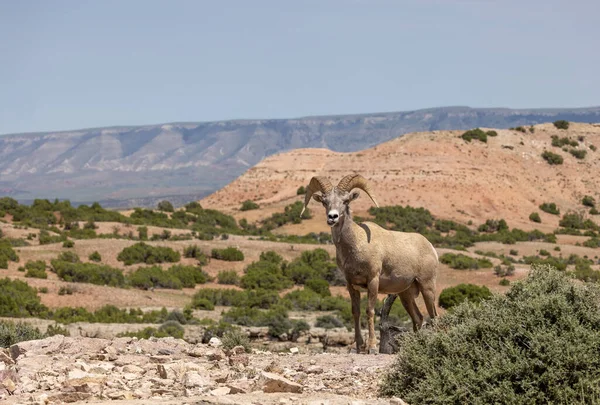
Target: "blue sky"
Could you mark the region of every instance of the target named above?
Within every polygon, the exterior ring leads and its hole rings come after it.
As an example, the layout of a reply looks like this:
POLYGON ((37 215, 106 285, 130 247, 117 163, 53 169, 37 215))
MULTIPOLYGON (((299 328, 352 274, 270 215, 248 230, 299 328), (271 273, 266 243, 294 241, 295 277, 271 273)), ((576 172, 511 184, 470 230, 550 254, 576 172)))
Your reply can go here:
POLYGON ((600 105, 600 1, 475 0, 353 1, 318 0, 290 1, 157 1, 137 0, 115 1, 22 1, 0 0, 0 134, 19 132, 60 130, 105 126, 247 118, 274 118, 406 110, 451 105, 466 105, 476 107, 576 107, 600 105))

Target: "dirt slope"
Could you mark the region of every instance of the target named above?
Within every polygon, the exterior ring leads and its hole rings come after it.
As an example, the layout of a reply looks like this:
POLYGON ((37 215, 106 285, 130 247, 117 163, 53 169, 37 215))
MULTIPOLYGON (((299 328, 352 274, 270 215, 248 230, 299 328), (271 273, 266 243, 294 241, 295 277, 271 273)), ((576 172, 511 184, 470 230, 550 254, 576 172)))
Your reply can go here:
MULTIPOLYGON (((563 213, 571 210, 584 212, 581 200, 584 195, 590 195, 600 201, 600 151, 593 151, 591 145, 600 146, 600 124, 585 124, 571 123, 569 130, 557 130, 552 123, 536 125, 533 131, 497 130, 498 136, 488 138, 487 144, 477 141, 466 142, 459 137, 463 131, 440 131, 412 133, 364 151, 353 153, 338 153, 323 149, 302 149, 266 158, 235 181, 199 202, 205 207, 222 209, 252 220, 263 218, 285 205, 302 198, 295 195, 298 187, 307 185, 313 175, 326 175, 336 182, 345 175, 354 172, 361 173, 370 180, 380 205, 406 205, 426 207, 437 217, 480 223, 489 218, 505 218, 511 227, 530 229, 534 227, 528 218, 531 212, 539 211, 543 223, 535 224, 536 228, 547 231, 557 228, 559 217, 542 212, 537 207, 544 202, 555 202, 563 213), (559 148, 551 146, 551 135, 580 140, 577 149, 587 150, 587 155, 582 161, 559 148), (545 149, 564 156, 563 165, 551 166, 540 157, 545 149), (236 213, 242 202, 249 199, 261 204, 261 210, 236 213)), ((370 207, 370 200, 361 197, 354 205, 355 212, 360 214, 370 207)), ((327 229, 319 218, 313 223, 317 231, 327 229)), ((320 206, 310 205, 320 213, 320 206)))

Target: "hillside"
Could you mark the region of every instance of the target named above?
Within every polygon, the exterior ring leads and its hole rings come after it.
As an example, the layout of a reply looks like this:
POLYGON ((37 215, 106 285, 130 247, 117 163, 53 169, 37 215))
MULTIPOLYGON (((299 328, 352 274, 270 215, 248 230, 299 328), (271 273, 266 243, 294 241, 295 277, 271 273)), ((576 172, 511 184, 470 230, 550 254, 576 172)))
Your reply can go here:
POLYGON ((179 123, 130 127, 111 127, 60 132, 8 135, 0 136, 0 195, 8 195, 23 201, 39 198, 66 198, 76 202, 100 201, 106 206, 118 207, 137 206, 154 206, 157 200, 167 197, 177 205, 205 196, 229 183, 266 157, 280 152, 301 148, 322 148, 340 152, 359 151, 390 140, 409 132, 487 127, 502 128, 553 121, 559 119, 582 122, 600 122, 600 108, 538 110, 474 109, 466 107, 449 107, 406 112, 268 120, 246 120, 199 123, 179 123))
MULTIPOLYGON (((459 137, 465 131, 437 131, 413 133, 359 152, 338 153, 322 149, 302 149, 280 154, 267 158, 222 189, 200 201, 203 206, 229 210, 237 216, 255 220, 265 216, 291 202, 303 199, 295 193, 300 186, 306 186, 313 175, 329 176, 334 183, 348 173, 359 172, 369 179, 380 205, 408 205, 428 208, 436 217, 479 224, 488 219, 505 219, 511 227, 549 231, 557 228, 559 217, 541 211, 538 206, 545 202, 555 202, 562 214, 570 211, 585 212, 587 208, 580 203, 586 194, 600 201, 600 151, 593 151, 594 147, 600 145, 600 125, 572 123, 568 130, 559 130, 551 124, 536 125, 532 131, 497 130, 497 137, 488 137, 486 144, 476 140, 467 142, 459 137), (580 159, 552 145, 552 136, 567 137, 579 144, 575 149, 586 150, 586 158, 580 159), (550 165, 540 156, 546 149, 564 157, 564 164, 550 165), (261 210, 241 213, 237 211, 242 202, 249 199, 259 203, 261 210), (531 212, 539 212, 542 224, 534 224, 528 219, 531 212)), ((300 232, 327 231, 323 218, 319 216, 305 223, 300 232)), ((354 211, 362 216, 370 206, 370 200, 361 197, 354 205, 354 211)), ((320 214, 321 206, 310 204, 320 214)))

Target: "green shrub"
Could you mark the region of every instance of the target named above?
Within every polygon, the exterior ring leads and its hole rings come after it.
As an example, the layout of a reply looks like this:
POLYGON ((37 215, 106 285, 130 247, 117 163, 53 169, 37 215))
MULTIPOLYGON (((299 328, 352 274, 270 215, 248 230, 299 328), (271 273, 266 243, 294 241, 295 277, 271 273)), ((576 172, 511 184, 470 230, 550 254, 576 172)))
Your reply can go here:
POLYGON ((240 210, 243 211, 254 210, 259 208, 259 205, 250 200, 247 200, 243 202, 241 207, 240 210))
POLYGON ((517 250, 513 249, 512 248, 509 252, 509 254, 513 256, 517 256, 519 254, 517 250))
POLYGON ((25 341, 41 339, 45 337, 38 329, 27 323, 23 322, 16 322, 0 320, 0 348, 8 348, 14 344, 25 341))
POLYGON ((76 253, 68 251, 66 252, 61 252, 56 260, 71 263, 80 263, 81 261, 79 257, 76 253))
POLYGON ((273 251, 264 251, 266 252, 261 252, 259 259, 261 261, 265 261, 273 263, 277 265, 281 265, 283 262, 283 257, 273 251))
POLYGON ((331 296, 331 293, 329 289, 329 285, 326 280, 320 279, 310 279, 305 283, 305 287, 314 291, 320 295, 324 297, 331 296))
POLYGON ((541 219, 539 213, 535 212, 534 212, 530 214, 529 219, 530 221, 538 223, 541 223, 541 219))
POLYGON ((339 328, 344 326, 344 324, 341 320, 336 317, 332 315, 325 315, 317 317, 315 324, 315 327, 318 327, 328 329, 339 328))
POLYGON ((62 248, 73 248, 75 244, 74 241, 68 239, 64 241, 62 246, 64 247, 62 248))
POLYGON ((298 195, 302 195, 306 194, 306 191, 304 186, 300 186, 297 190, 296 194, 298 195))
POLYGON ((154 264, 159 263, 170 262, 172 263, 180 261, 180 254, 169 247, 156 247, 148 245, 143 242, 139 242, 122 250, 117 257, 117 260, 123 262, 127 265, 138 263, 154 264))
POLYGON ((145 226, 142 226, 138 227, 138 235, 139 239, 143 241, 148 240, 148 228, 145 226))
POLYGON ((62 296, 65 295, 72 295, 74 292, 73 288, 70 286, 61 286, 58 292, 58 295, 62 296))
POLYGON ((544 151, 541 156, 545 160, 551 165, 559 165, 563 163, 563 158, 561 155, 548 151, 544 151))
POLYGON ((493 130, 488 130, 490 131, 486 131, 487 136, 496 137, 498 135, 497 131, 493 130))
POLYGON ((235 347, 240 346, 244 347, 246 353, 249 353, 251 350, 250 341, 248 335, 240 330, 239 327, 235 329, 231 329, 225 332, 224 333, 221 339, 224 350, 230 350, 235 347))
POLYGON ((592 151, 596 151, 597 149, 597 147, 596 146, 592 144, 593 145, 589 145, 589 147, 592 151))
POLYGON ((599 212, 595 207, 592 207, 589 212, 590 215, 598 215, 600 214, 600 210, 599 212))
POLYGON ((19 258, 17 254, 12 247, 9 241, 5 239, 0 239, 0 268, 7 269, 9 261, 18 262, 19 258))
POLYGON ((169 268, 167 272, 175 277, 180 280, 182 287, 187 288, 194 288, 198 284, 204 284, 209 281, 211 281, 211 277, 200 267, 196 266, 174 265, 169 268))
POLYGON ((46 263, 40 260, 38 261, 28 261, 25 265, 26 272, 24 277, 38 278, 45 279, 47 278, 46 267, 46 263))
POLYGON ((46 287, 42 287, 38 288, 38 293, 42 293, 44 294, 48 293, 48 288, 46 287))
POLYGON ((234 270, 230 270, 228 271, 220 271, 217 276, 218 282, 219 284, 230 285, 239 285, 240 283, 240 278, 236 271, 234 270))
POLYGON ((259 289, 274 290, 278 291, 293 286, 293 281, 283 275, 281 267, 271 262, 263 261, 259 261, 253 263, 246 268, 245 274, 241 279, 241 287, 247 289, 259 289))
POLYGON ((587 151, 586 150, 578 149, 570 149, 569 152, 571 155, 578 159, 584 159, 587 153, 587 151))
POLYGON ((456 286, 447 288, 440 293, 439 300, 439 306, 446 309, 450 309, 465 301, 469 301, 474 303, 478 303, 484 300, 491 298, 492 294, 486 286, 479 286, 471 284, 460 284, 456 286))
POLYGON ((565 146, 569 146, 576 147, 580 145, 577 141, 573 140, 568 137, 564 137, 560 138, 556 135, 554 135, 550 138, 552 138, 552 143, 551 141, 552 146, 561 148, 565 146))
POLYGON ((539 206, 540 210, 541 210, 547 213, 555 215, 560 215, 560 211, 557 207, 555 203, 543 203, 539 206))
POLYGON ((234 247, 229 247, 225 249, 212 249, 211 253, 211 257, 215 259, 227 261, 244 261, 244 255, 241 251, 234 247))
POLYGON ((402 349, 394 364, 381 383, 380 394, 386 396, 398 396, 410 403, 445 404, 449 403, 506 404, 561 403, 565 404, 594 403, 600 396, 600 357, 595 355, 600 339, 600 291, 596 284, 577 284, 570 281, 567 276, 547 267, 534 268, 525 281, 515 283, 505 295, 498 295, 479 305, 464 304, 454 308, 453 312, 442 316, 429 333, 403 334, 398 344, 402 349))
POLYGON ((155 266, 151 267, 142 267, 137 269, 128 275, 128 280, 131 286, 144 289, 156 288, 177 289, 181 289, 183 285, 180 279, 172 273, 167 271, 163 271, 159 266, 155 266))
POLYGON ((41 302, 36 290, 23 281, 6 278, 0 280, 0 316, 20 318, 35 316, 40 317, 44 317, 48 310, 41 302))
POLYGON ((550 256, 550 252, 546 251, 548 250, 542 249, 539 251, 539 255, 542 256, 550 256))
POLYGON ((97 262, 101 262, 102 258, 99 252, 97 251, 95 251, 89 255, 88 259, 91 261, 97 262))
POLYGON ((56 243, 63 242, 65 238, 61 235, 50 235, 50 233, 49 232, 45 230, 41 230, 38 238, 40 245, 43 245, 56 243))
POLYGON ((214 310, 214 305, 212 302, 205 298, 196 298, 198 299, 194 299, 192 306, 193 309, 206 310, 210 311, 214 310))
POLYGON ((593 207, 595 206, 595 199, 592 197, 588 195, 587 195, 583 197, 582 202, 582 203, 584 206, 593 207))
POLYGON ((508 286, 510 285, 510 281, 508 279, 504 278, 503 278, 499 281, 499 285, 504 286, 508 286))
POLYGON ((61 335, 66 336, 70 336, 70 335, 69 331, 65 328, 57 324, 49 324, 47 328, 46 335, 49 336, 61 335))
POLYGON ((565 120, 558 120, 554 122, 553 121, 554 126, 558 129, 567 130, 569 127, 569 122, 565 120))
POLYGON ((201 249, 198 245, 189 245, 184 248, 183 255, 186 258, 196 258, 203 254, 203 253, 201 249))
POLYGON ((559 222, 559 226, 566 228, 577 229, 599 230, 599 226, 589 219, 585 219, 581 214, 572 212, 563 215, 563 216, 559 222))
POLYGON ((157 206, 157 208, 159 211, 170 212, 174 212, 174 208, 171 202, 167 201, 168 200, 164 200, 160 202, 159 202, 157 206))
POLYGON ((489 219, 486 222, 478 227, 478 231, 481 232, 488 232, 490 233, 503 231, 509 229, 508 225, 504 219, 497 220, 489 219))
POLYGON ((475 128, 467 131, 462 134, 461 138, 467 142, 469 142, 473 139, 475 139, 485 143, 487 142, 487 136, 488 134, 479 128, 475 128))
POLYGON ((440 258, 440 262, 449 266, 454 269, 465 270, 463 269, 475 270, 481 268, 492 268, 492 263, 487 259, 483 258, 479 258, 475 259, 465 255, 461 254, 445 253, 440 258))
POLYGON ((302 332, 306 332, 310 330, 310 326, 306 321, 302 320, 292 320, 292 329, 290 333, 290 340, 294 342, 296 342, 302 333, 302 332))
POLYGON ((232 289, 200 289, 194 295, 190 304, 191 308, 195 308, 202 309, 199 307, 205 305, 203 300, 209 301, 212 305, 227 306, 240 306, 246 300, 246 292, 232 289))
POLYGON ((302 211, 304 204, 300 201, 296 201, 296 202, 285 207, 283 213, 275 213, 269 218, 262 221, 261 229, 263 232, 267 232, 284 225, 290 223, 299 224, 304 219, 311 219, 311 211, 307 208, 302 216, 300 214, 302 211))
POLYGON ((89 283, 97 285, 106 285, 116 287, 123 287, 125 284, 125 278, 121 270, 107 265, 103 265, 92 263, 75 263, 64 261, 58 259, 51 261, 52 268, 59 278, 68 282, 89 283))
POLYGON ((600 238, 596 237, 593 237, 583 242, 583 246, 593 248, 599 248, 600 246, 600 238))

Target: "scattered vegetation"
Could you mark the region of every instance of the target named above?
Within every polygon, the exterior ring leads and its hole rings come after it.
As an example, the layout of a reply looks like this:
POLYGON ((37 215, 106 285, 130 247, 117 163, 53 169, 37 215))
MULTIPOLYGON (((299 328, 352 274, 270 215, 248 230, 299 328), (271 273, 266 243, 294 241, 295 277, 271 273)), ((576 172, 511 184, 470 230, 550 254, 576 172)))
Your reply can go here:
POLYGON ((26 277, 45 279, 47 278, 46 267, 46 263, 41 260, 36 261, 28 261, 24 266, 26 271, 25 276, 26 277))
POLYGON ((587 153, 587 151, 582 149, 570 149, 569 152, 571 155, 580 160, 585 158, 587 153))
POLYGON ((0 239, 0 268, 4 269, 8 269, 8 262, 10 261, 14 262, 18 262, 19 258, 17 254, 8 240, 4 239, 0 239))
POLYGON ((0 348, 8 348, 14 344, 24 341, 40 339, 44 338, 45 335, 39 331, 40 330, 25 322, 16 322, 0 320, 0 348))
POLYGON ((244 347, 246 353, 249 353, 251 350, 250 341, 247 334, 243 333, 238 327, 234 329, 230 329, 223 333, 221 340, 223 345, 223 350, 230 350, 235 347, 240 346, 244 347))
POLYGON ((565 146, 570 146, 575 147, 580 146, 578 142, 568 137, 559 137, 556 135, 551 136, 552 142, 551 141, 552 146, 561 148, 565 146))
POLYGON ((296 194, 298 195, 302 195, 306 194, 306 191, 304 186, 300 186, 297 190, 296 194))
POLYGON ((157 206, 157 208, 159 211, 170 212, 174 212, 174 208, 171 202, 167 201, 168 200, 164 200, 160 202, 159 202, 157 206))

